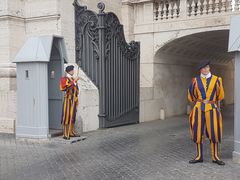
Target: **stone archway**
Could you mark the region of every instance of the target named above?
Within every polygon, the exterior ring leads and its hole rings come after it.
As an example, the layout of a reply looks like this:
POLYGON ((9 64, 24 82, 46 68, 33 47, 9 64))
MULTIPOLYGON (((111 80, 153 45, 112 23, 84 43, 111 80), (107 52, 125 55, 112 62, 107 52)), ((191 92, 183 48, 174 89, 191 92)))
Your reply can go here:
POLYGON ((223 77, 226 94, 225 104, 233 104, 234 100, 233 92, 234 72, 233 54, 229 54, 227 51, 229 30, 218 30, 216 31, 212 31, 202 32, 185 36, 171 41, 162 46, 155 54, 153 68, 153 81, 154 99, 159 102, 159 109, 163 109, 167 118, 168 117, 184 114, 187 112, 187 106, 188 104, 186 96, 187 89, 192 77, 198 73, 195 68, 197 63, 201 60, 208 59, 213 63, 212 72, 217 75, 223 77))

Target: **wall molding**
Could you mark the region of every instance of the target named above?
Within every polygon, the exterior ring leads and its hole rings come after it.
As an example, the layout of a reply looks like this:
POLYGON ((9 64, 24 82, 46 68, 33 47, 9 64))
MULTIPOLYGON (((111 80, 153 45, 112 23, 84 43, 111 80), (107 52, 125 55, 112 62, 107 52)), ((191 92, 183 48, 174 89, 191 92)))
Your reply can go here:
POLYGON ((22 21, 26 22, 37 21, 49 20, 54 19, 58 19, 56 20, 60 19, 61 15, 59 14, 51 14, 49 15, 40 16, 28 17, 27 18, 11 15, 0 15, 0 21, 4 21, 5 19, 5 21, 9 20, 22 21))

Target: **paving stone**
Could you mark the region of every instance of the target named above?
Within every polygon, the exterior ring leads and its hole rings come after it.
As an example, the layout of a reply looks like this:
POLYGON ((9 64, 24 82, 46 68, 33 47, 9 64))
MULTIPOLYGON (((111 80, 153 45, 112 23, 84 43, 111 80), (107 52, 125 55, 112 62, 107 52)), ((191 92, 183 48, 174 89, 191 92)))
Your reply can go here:
POLYGON ((195 144, 190 140, 188 118, 187 116, 179 116, 160 121, 156 121, 95 131, 83 135, 88 139, 75 143, 63 142, 60 137, 45 141, 21 140, 17 139, 12 135, 4 134, 0 134, 0 180, 42 180, 142 180, 204 180, 208 179, 229 180, 240 180, 240 165, 232 162, 233 140, 233 106, 229 106, 223 112, 224 121, 223 122, 223 139, 220 150, 221 157, 227 164, 223 167, 219 166, 211 162, 211 153, 209 143, 206 139, 204 146, 204 163, 200 164, 191 165, 187 162, 195 156, 195 144))

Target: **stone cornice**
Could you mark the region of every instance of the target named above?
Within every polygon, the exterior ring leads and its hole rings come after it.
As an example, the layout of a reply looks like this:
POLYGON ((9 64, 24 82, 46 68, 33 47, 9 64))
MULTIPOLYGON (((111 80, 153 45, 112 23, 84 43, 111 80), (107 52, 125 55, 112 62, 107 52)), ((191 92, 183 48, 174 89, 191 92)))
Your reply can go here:
POLYGON ((152 2, 155 0, 122 0, 122 4, 125 5, 129 5, 141 3, 152 2))
POLYGON ((230 20, 229 15, 224 15, 226 16, 220 16, 201 18, 193 18, 183 19, 179 18, 178 20, 174 21, 155 21, 147 23, 135 24, 134 27, 134 33, 135 35, 140 34, 150 33, 165 32, 173 31, 186 30, 194 29, 209 28, 213 27, 211 28, 219 29, 217 28, 224 29, 229 28, 230 20))
POLYGON ((0 21, 7 20, 13 20, 24 21, 25 19, 25 18, 17 16, 11 15, 0 15, 0 21))
POLYGON ((51 14, 49 15, 41 16, 29 17, 25 18, 17 16, 11 15, 0 15, 0 21, 7 20, 12 20, 23 21, 27 22, 32 21, 38 21, 45 20, 54 19, 58 19, 62 16, 59 14, 51 14))
POLYGON ((54 14, 50 15, 40 16, 33 17, 29 17, 25 19, 26 22, 31 21, 41 20, 48 19, 58 19, 62 16, 59 14, 54 14))

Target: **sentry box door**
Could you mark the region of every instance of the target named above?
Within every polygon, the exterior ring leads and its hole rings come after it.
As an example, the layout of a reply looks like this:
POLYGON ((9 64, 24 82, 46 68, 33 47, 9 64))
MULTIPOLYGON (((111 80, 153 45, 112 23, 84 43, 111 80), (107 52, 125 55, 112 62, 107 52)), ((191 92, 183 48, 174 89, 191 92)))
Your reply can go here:
POLYGON ((62 75, 63 71, 63 62, 61 56, 59 52, 59 44, 57 39, 54 39, 54 40, 52 48, 50 60, 48 64, 48 91, 49 111, 49 128, 52 129, 61 129, 61 122, 62 108, 63 96, 60 90, 59 89, 59 81, 62 75))

